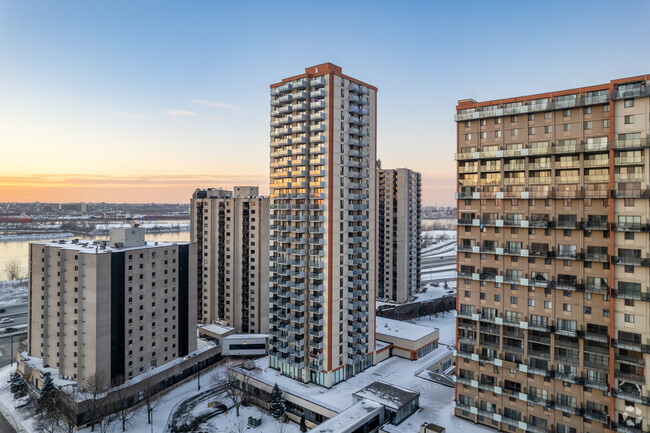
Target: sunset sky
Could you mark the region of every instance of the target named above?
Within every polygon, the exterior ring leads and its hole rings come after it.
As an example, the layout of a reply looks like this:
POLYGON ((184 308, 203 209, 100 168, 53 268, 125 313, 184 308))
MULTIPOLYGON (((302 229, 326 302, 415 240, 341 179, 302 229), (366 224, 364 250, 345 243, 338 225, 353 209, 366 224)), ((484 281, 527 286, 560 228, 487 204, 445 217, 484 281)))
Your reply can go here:
POLYGON ((485 100, 604 83, 612 79, 650 73, 650 27, 643 21, 650 13, 649 1, 530 1, 522 2, 404 1, 258 2, 232 1, 0 1, 0 201, 187 202, 196 187, 258 184, 263 193, 268 193, 269 84, 303 72, 305 67, 325 62, 336 63, 346 73, 378 87, 378 153, 384 168, 407 167, 423 173, 423 205, 452 204, 455 181, 455 106, 458 99, 485 100))

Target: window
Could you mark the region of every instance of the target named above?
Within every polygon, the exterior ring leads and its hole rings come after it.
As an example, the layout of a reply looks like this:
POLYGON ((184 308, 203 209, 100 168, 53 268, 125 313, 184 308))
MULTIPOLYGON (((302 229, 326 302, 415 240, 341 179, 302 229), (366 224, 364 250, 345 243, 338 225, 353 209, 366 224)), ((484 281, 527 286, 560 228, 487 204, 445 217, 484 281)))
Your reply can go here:
POLYGON ((551 309, 552 307, 552 302, 550 301, 544 301, 544 308, 547 309, 551 309))
POLYGON ((552 113, 550 112, 545 112, 544 115, 544 119, 551 119, 552 117, 552 113))
POLYGON ((510 298, 510 303, 513 304, 517 304, 518 299, 516 298, 518 297, 512 296, 510 298))
POLYGON ((563 311, 567 312, 571 312, 571 304, 565 304, 567 303, 563 304, 563 311))
POLYGON ((550 134, 552 130, 552 127, 549 125, 545 126, 544 127, 544 133, 546 134, 550 134))
POLYGON ((624 119, 624 123, 627 124, 634 124, 634 115, 625 115, 624 119))
POLYGON ((501 118, 495 118, 494 120, 494 124, 496 125, 501 124, 501 118))
POLYGON ((512 129, 511 132, 511 136, 517 136, 518 134, 518 129, 512 129))
POLYGON ((609 128, 610 126, 609 119, 604 119, 603 122, 603 128, 609 128))
POLYGON ((481 119, 480 121, 480 125, 483 126, 487 125, 486 124, 486 120, 485 119, 481 119))
POLYGON ((630 323, 634 323, 634 315, 632 314, 625 314, 624 318, 625 322, 630 323))
POLYGON ((603 317, 609 317, 610 315, 610 310, 608 309, 603 309, 603 317))
POLYGON ((482 139, 486 139, 487 137, 487 133, 485 132, 480 132, 480 138, 482 139))
POLYGON ((589 314, 590 316, 591 312, 591 307, 589 307, 585 306, 583 310, 584 312, 584 314, 589 314))
POLYGON ((466 141, 470 141, 471 139, 471 133, 466 133, 465 135, 465 139, 466 141))
POLYGON ((501 136, 501 132, 502 131, 498 130, 494 132, 494 137, 496 138, 500 138, 501 136))
POLYGON ((534 135, 535 133, 535 127, 529 127, 528 130, 528 135, 534 135))
POLYGON ((563 117, 570 117, 571 115, 571 111, 570 109, 566 109, 564 110, 563 111, 563 117))
POLYGON ((494 302, 500 302, 500 295, 496 294, 494 296, 494 302))
POLYGON ((571 124, 569 123, 565 123, 567 124, 563 124, 563 130, 564 132, 568 132, 571 131, 571 124))
POLYGON ((529 114, 528 115, 528 120, 530 121, 534 121, 535 119, 535 114, 533 113, 529 114))
POLYGON ((584 107, 583 112, 585 114, 591 114, 592 112, 592 107, 584 107))
POLYGON ((530 307, 534 307, 535 305, 535 300, 533 299, 528 299, 528 306, 530 307))
POLYGON ((587 121, 583 123, 583 129, 586 130, 591 130, 592 128, 592 123, 591 121, 587 121))
POLYGON ((610 111, 610 107, 608 103, 607 105, 604 105, 603 108, 603 112, 608 112, 610 111))
POLYGON ((510 121, 511 119, 511 123, 516 123, 518 120, 518 116, 516 115, 512 115, 510 121))
POLYGON ((634 99, 625 99, 624 102, 624 106, 625 108, 629 108, 634 107, 634 99))

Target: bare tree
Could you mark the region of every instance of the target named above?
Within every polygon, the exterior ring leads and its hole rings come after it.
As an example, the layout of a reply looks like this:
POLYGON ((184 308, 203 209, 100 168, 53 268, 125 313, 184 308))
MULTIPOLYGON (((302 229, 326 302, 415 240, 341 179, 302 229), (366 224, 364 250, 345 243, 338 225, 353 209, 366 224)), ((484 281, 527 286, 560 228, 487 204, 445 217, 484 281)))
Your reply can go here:
MULTIPOLYGON (((116 400, 116 404, 118 408, 116 415, 122 426, 122 432, 126 431, 127 424, 129 424, 131 419, 135 416, 136 411, 135 408, 129 405, 129 396, 128 387, 120 386, 115 389, 114 394, 116 400)), ((120 379, 118 383, 123 382, 125 381, 121 380, 120 379)))
POLYGON ((274 433, 284 433, 288 431, 289 429, 289 425, 281 420, 278 420, 274 426, 274 433))
POLYGON ((247 429, 248 428, 246 420, 243 418, 238 418, 235 422, 232 428, 232 430, 236 433, 244 433, 247 429))
POLYGON ((216 371, 212 378, 212 382, 215 387, 221 387, 236 410, 236 416, 239 417, 240 413, 240 408, 246 398, 246 394, 253 372, 242 368, 235 368, 235 364, 229 364, 225 371, 216 371))
POLYGON ((91 431, 95 431, 95 424, 99 418, 102 400, 104 391, 108 388, 108 380, 104 374, 97 372, 96 373, 87 378, 83 381, 82 388, 85 393, 89 395, 89 411, 90 415, 91 431))
POLYGON ((141 382, 144 386, 143 395, 145 402, 147 410, 148 424, 153 424, 153 413, 156 408, 160 403, 159 395, 157 394, 158 388, 159 383, 155 381, 152 372, 147 372, 141 382))
POLYGON ((110 423, 111 421, 109 416, 105 416, 107 417, 104 417, 97 423, 99 428, 100 433, 107 433, 111 430, 112 430, 110 427, 110 423))
POLYGON ((5 262, 4 269, 7 276, 9 280, 16 280, 21 277, 23 272, 21 262, 16 258, 11 258, 5 262))

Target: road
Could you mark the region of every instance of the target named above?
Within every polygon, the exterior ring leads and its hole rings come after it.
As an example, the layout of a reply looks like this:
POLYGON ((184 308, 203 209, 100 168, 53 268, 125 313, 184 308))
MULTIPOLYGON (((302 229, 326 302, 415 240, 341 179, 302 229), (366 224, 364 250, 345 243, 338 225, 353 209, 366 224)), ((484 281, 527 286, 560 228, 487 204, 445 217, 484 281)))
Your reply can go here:
MULTIPOLYGON (((14 333, 7 335, 0 334, 0 353, 2 356, 0 359, 0 368, 10 364, 11 358, 12 338, 13 340, 14 359, 19 346, 20 342, 26 338, 26 329, 25 327, 24 332, 14 333)), ((2 307, 0 307, 5 309, 5 313, 0 313, 0 321, 4 318, 9 318, 13 320, 8 323, 0 323, 0 328, 13 327, 23 325, 27 325, 27 304, 17 305, 2 307)), ((3 433, 4 430, 0 429, 0 433, 3 433)))
POLYGON ((12 425, 6 420, 2 414, 0 414, 0 433, 16 433, 16 431, 12 425))

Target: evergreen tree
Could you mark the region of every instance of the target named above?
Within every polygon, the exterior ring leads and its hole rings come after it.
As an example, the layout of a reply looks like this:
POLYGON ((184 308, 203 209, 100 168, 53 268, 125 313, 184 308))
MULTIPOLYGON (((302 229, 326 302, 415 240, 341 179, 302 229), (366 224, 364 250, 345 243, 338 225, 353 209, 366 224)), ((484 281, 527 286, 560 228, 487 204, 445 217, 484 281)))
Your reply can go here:
POLYGON ((269 412, 271 416, 277 419, 281 417, 285 413, 286 407, 284 398, 281 391, 276 382, 270 395, 269 402, 269 412))
POLYGON ((28 389, 27 384, 23 378, 20 374, 17 373, 12 376, 10 384, 10 391, 13 395, 15 399, 21 398, 27 395, 28 389))
POLYGON ((36 407, 36 411, 39 416, 46 416, 54 414, 56 411, 56 400, 55 389, 53 381, 49 372, 44 374, 43 386, 41 390, 41 394, 37 401, 36 407))

